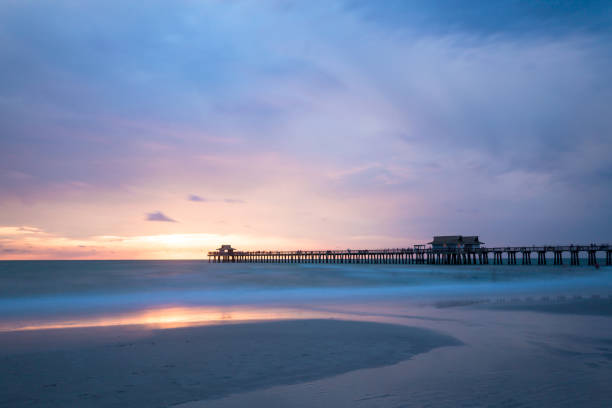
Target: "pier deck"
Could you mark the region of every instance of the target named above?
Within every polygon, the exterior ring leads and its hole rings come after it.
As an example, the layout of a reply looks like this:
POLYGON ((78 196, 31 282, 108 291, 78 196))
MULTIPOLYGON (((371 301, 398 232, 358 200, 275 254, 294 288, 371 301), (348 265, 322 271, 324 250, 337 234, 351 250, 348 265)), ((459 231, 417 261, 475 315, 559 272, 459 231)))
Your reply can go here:
POLYGON ((532 254, 537 254, 537 262, 534 256, 534 264, 545 265, 551 260, 547 255, 552 254, 552 265, 564 265, 564 254, 569 254, 569 265, 579 265, 581 261, 580 253, 586 254, 587 265, 597 265, 597 253, 605 253, 605 265, 612 265, 612 245, 606 244, 592 244, 590 245, 499 247, 487 248, 452 248, 436 249, 419 246, 415 248, 377 249, 359 250, 309 250, 287 251, 252 251, 220 250, 208 252, 208 262, 253 263, 276 263, 375 264, 438 264, 442 265, 499 264, 505 263, 512 265, 520 264, 527 265, 532 265, 532 254), (517 254, 520 255, 521 262, 517 263, 517 254), (490 254, 494 255, 491 260, 490 254))

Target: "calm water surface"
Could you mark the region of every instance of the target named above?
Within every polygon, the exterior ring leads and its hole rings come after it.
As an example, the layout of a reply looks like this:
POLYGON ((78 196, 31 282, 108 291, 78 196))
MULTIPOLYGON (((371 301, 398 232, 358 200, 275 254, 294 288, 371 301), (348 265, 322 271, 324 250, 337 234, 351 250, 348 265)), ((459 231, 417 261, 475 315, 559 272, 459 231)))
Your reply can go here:
POLYGON ((0 331, 54 327, 142 324, 173 326, 229 320, 242 320, 337 316, 326 306, 339 304, 356 305, 374 301, 395 299, 416 304, 452 305, 463 302, 538 299, 595 295, 606 298, 612 293, 612 268, 556 266, 511 266, 359 265, 213 264, 203 261, 0 261, 0 331))

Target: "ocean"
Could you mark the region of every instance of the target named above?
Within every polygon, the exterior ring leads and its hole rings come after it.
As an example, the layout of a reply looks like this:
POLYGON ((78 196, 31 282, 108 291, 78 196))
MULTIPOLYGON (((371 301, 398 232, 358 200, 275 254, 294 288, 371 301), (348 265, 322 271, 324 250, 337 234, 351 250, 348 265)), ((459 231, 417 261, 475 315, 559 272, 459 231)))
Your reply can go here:
POLYGON ((434 265, 377 265, 265 264, 217 264, 204 261, 6 261, 0 262, 0 331, 57 327, 72 327, 123 324, 190 324, 227 320, 290 317, 297 313, 316 316, 321 304, 334 303, 358 304, 371 301, 396 299, 417 304, 443 304, 450 302, 551 301, 579 296, 605 298, 612 294, 612 268, 580 266, 466 265, 458 266, 434 265))

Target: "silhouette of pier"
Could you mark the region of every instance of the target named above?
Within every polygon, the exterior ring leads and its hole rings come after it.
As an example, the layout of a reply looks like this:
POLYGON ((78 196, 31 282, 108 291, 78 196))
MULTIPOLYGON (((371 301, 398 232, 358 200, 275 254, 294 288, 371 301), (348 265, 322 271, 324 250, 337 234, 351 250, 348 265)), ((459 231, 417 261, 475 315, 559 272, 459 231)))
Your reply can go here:
POLYGON ((208 252, 208 261, 226 263, 304 263, 327 264, 425 264, 448 265, 505 264, 514 265, 532 265, 533 254, 533 264, 542 265, 562 265, 567 261, 572 265, 579 265, 585 261, 581 254, 586 255, 586 265, 598 266, 597 253, 605 253, 605 265, 612 266, 612 245, 606 244, 589 244, 591 245, 496 247, 488 248, 484 247, 476 248, 429 248, 424 245, 416 245, 412 248, 376 249, 352 250, 308 250, 286 251, 237 251, 229 245, 224 245, 215 251, 208 252), (517 262, 517 254, 520 254, 521 263, 517 262), (563 257, 569 254, 569 260, 563 257))

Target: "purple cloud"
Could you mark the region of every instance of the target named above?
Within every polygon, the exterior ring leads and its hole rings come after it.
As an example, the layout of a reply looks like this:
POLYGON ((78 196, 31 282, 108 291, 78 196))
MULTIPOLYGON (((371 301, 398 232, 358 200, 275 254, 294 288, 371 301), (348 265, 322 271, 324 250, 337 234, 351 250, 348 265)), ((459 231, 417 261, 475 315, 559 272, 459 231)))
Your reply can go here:
MULTIPOLYGON (((449 231, 479 233, 488 244, 609 239, 612 228, 612 167, 608 156, 612 148, 612 80, 611 37, 608 3, 600 0, 555 7, 539 2, 468 2, 460 14, 450 2, 370 2, 358 0, 301 3, 288 8, 269 2, 232 7, 227 2, 157 2, 136 15, 124 2, 112 0, 107 4, 60 2, 6 2, 0 8, 3 44, 1 87, 0 135, 0 225, 16 221, 54 230, 58 219, 74 234, 116 236, 113 220, 123 216, 126 230, 139 235, 140 220, 105 197, 129 197, 133 207, 183 208, 185 200, 205 205, 186 205, 182 217, 192 229, 209 230, 209 218, 201 211, 209 203, 226 223, 215 224, 214 233, 252 233, 240 227, 247 219, 259 234, 320 240, 322 230, 328 231, 328 243, 343 242, 345 236, 397 237, 397 246, 409 239, 449 231), (77 217, 65 197, 77 197, 84 211, 77 217), (43 216, 34 205, 40 201, 54 209, 53 216, 43 216), (275 225, 261 215, 274 208, 275 225), (93 212, 101 221, 87 222, 93 212), (296 217, 297 212, 312 212, 310 216, 296 217), (276 30, 258 30, 262 26, 274 26, 276 30), (183 191, 202 191, 204 197, 183 191)), ((148 221, 176 222, 159 211, 145 215, 148 221)))
POLYGON ((167 216, 160 211, 156 211, 151 213, 147 213, 146 220, 148 221, 169 222, 177 222, 177 221, 167 216))
POLYGON ((204 202, 208 201, 207 199, 197 195, 191 194, 188 196, 188 200, 194 202, 204 202))

